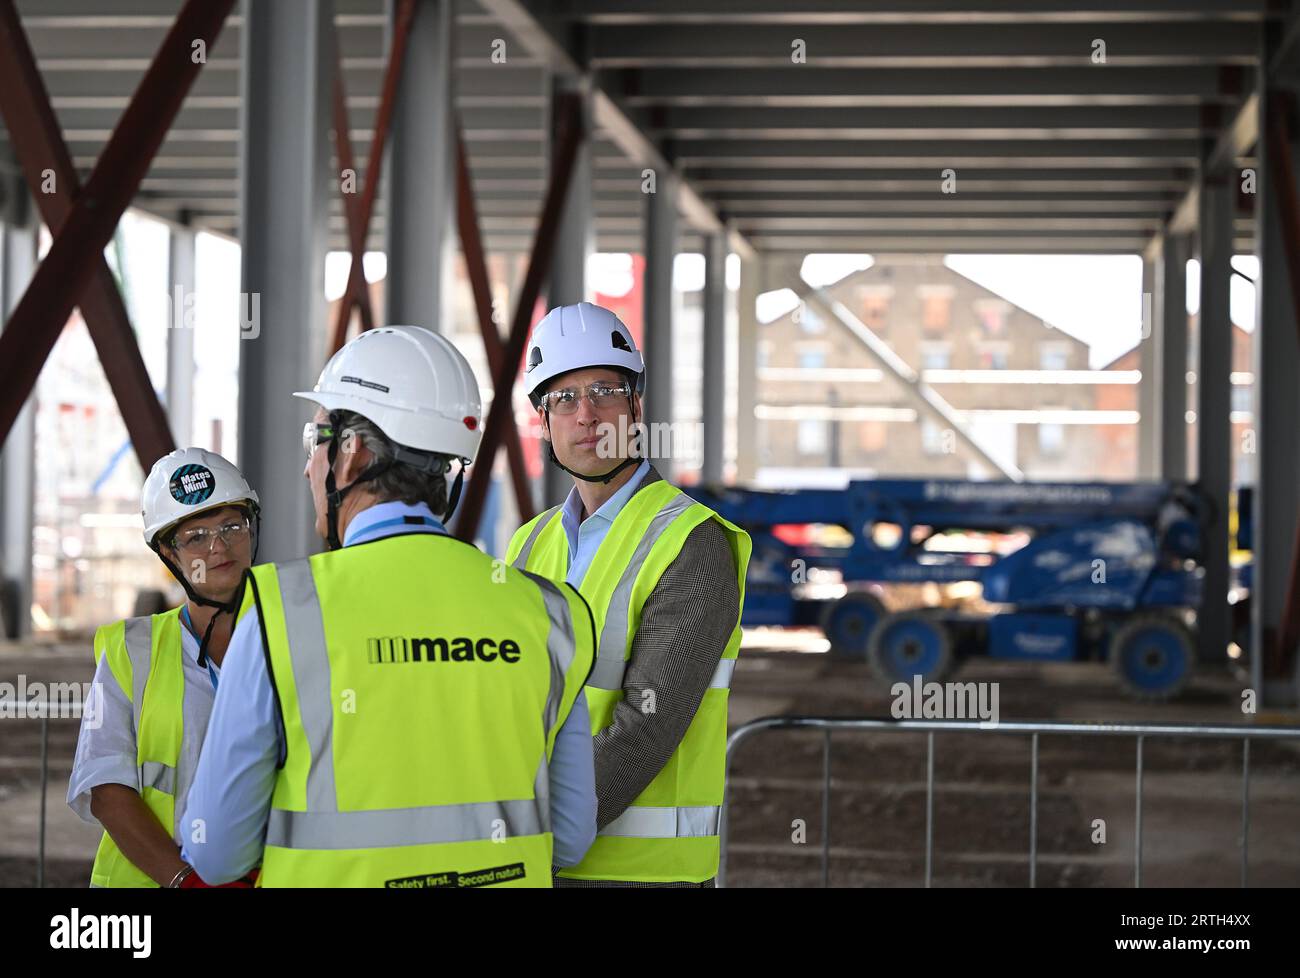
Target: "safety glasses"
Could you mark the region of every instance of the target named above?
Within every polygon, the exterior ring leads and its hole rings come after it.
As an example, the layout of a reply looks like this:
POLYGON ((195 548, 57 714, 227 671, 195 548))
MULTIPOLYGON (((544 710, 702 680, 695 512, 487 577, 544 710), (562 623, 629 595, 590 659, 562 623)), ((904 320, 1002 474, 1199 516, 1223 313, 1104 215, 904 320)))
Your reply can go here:
POLYGON ((308 422, 304 425, 302 444, 308 460, 310 460, 317 446, 328 442, 334 435, 334 430, 332 426, 326 423, 308 422))
POLYGON ((580 399, 585 396, 596 410, 612 407, 627 399, 630 395, 630 387, 626 382, 616 385, 605 382, 596 382, 584 388, 566 388, 549 391, 542 396, 542 401, 550 412, 561 415, 570 415, 578 410, 580 399))

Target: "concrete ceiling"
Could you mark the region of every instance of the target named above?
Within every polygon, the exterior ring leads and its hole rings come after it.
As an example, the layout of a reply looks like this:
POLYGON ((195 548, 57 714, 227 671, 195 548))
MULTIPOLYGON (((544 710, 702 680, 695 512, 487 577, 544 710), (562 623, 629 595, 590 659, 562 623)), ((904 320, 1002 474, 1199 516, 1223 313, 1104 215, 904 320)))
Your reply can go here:
MULTIPOLYGON (((868 251, 1140 252, 1187 199, 1199 160, 1234 121, 1253 87, 1262 23, 1276 5, 1263 0, 815 0, 797 5, 789 0, 460 0, 457 81, 480 215, 490 251, 527 251, 546 182, 546 96, 551 71, 589 69, 599 92, 594 166, 598 245, 603 250, 640 250, 642 229, 641 170, 647 159, 670 162, 685 176, 683 248, 698 249, 698 232, 721 222, 759 251, 868 251), (490 60, 496 38, 506 39, 506 64, 490 60), (954 173, 956 193, 944 193, 947 170, 954 173)), ((20 0, 18 6, 77 167, 88 173, 178 8, 181 0, 20 0)), ((223 32, 141 189, 138 207, 197 226, 237 235, 239 16, 223 32)), ((363 169, 384 66, 386 17, 383 0, 335 0, 357 167, 363 169)), ((1235 229, 1238 249, 1250 251, 1252 221, 1245 196, 1235 229)), ((342 209, 331 200, 332 247, 344 248, 342 209)), ((369 246, 382 248, 385 206, 381 191, 369 246)))

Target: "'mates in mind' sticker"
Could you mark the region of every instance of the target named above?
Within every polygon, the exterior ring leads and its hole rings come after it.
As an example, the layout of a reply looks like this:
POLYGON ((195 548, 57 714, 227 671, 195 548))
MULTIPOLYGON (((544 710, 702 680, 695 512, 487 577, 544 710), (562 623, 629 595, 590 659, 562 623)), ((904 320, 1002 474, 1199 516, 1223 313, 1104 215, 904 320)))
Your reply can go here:
POLYGON ((198 464, 188 464, 178 468, 172 475, 170 481, 170 492, 174 499, 183 505, 192 506, 202 503, 212 495, 215 489, 215 476, 208 467, 198 464))

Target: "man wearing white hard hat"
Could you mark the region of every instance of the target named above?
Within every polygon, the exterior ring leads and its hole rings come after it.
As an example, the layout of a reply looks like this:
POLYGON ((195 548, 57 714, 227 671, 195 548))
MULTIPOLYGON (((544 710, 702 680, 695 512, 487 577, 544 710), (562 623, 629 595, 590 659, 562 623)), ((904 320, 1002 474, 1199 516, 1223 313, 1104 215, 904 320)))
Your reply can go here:
MULTIPOLYGON (((92 871, 93 887, 207 886, 182 858, 180 816, 194 775, 232 630, 242 577, 254 560, 259 514, 259 498, 235 466, 220 455, 196 447, 172 452, 155 462, 142 490, 144 540, 183 586, 187 602, 163 614, 133 618, 100 628, 94 638, 96 708, 84 713, 67 799, 76 814, 105 828, 92 871)), ((232 885, 251 887, 250 879, 232 885)))
POLYGON ((595 801, 589 721, 581 691, 594 659, 594 621, 576 590, 507 567, 445 532, 464 469, 477 452, 482 416, 478 385, 464 357, 446 339, 420 327, 388 326, 362 333, 330 359, 313 391, 295 394, 318 407, 303 436, 317 531, 331 549, 307 559, 252 568, 185 822, 206 831, 184 851, 207 880, 232 880, 260 862, 262 886, 374 886, 394 888, 550 886, 552 862, 577 863, 595 836, 595 801), (446 480, 453 466, 459 469, 450 495, 446 480))
POLYGON ((554 463, 574 478, 574 487, 563 505, 544 512, 515 532, 506 557, 514 566, 576 585, 593 610, 598 634, 598 658, 585 691, 593 724, 599 835, 582 862, 559 872, 557 886, 711 887, 719 865, 719 822, 723 797, 728 692, 741 638, 739 619, 750 547, 749 535, 661 478, 637 447, 647 442, 641 425, 645 369, 631 333, 612 311, 586 302, 553 309, 536 327, 528 345, 525 379, 554 463))

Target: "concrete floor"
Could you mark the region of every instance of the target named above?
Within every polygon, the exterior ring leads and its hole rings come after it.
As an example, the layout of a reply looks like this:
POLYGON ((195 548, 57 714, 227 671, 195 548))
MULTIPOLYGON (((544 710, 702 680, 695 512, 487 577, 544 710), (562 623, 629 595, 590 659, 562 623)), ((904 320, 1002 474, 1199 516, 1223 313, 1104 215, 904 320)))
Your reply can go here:
MULTIPOLYGON (((1029 882, 1029 738, 980 732, 936 736, 933 873, 937 886, 1024 886, 1029 882)), ((831 883, 838 886, 914 886, 925 880, 925 736, 920 734, 835 734, 832 748, 831 883)), ((1055 736, 1040 741, 1038 886, 1132 886, 1134 858, 1134 741, 1055 736), (1106 821, 1106 843, 1092 842, 1094 819, 1106 821)), ((1238 886, 1240 881, 1241 744, 1196 740, 1148 742, 1145 750, 1143 885, 1238 886)), ((822 735, 781 731, 761 734, 739 750, 731 784, 730 885, 820 886, 822 735), (806 827, 805 842, 792 842, 792 823, 800 818, 806 827)), ((964 665, 956 680, 999 682, 1001 719, 1044 719, 1244 722, 1239 705, 1242 682, 1227 672, 1198 676, 1178 702, 1138 704, 1119 693, 1105 666, 1096 664, 1039 665, 976 660, 964 665)), ((863 665, 840 662, 820 653, 745 650, 735 675, 730 714, 733 727, 758 717, 779 713, 889 716, 890 694, 863 665)), ((1251 747, 1250 883, 1257 886, 1300 886, 1300 745, 1256 742, 1251 747)), ((0 886, 34 886, 40 817, 40 720, 0 719, 0 886)), ((99 833, 70 812, 64 801, 79 721, 50 721, 46 885, 85 886, 99 833)), ((0 681, 85 682, 92 673, 89 641, 20 646, 0 644, 0 681)), ((1298 724, 1300 714, 1263 711, 1255 722, 1298 724)), ((803 636, 790 636, 792 648, 816 647, 803 636)))

